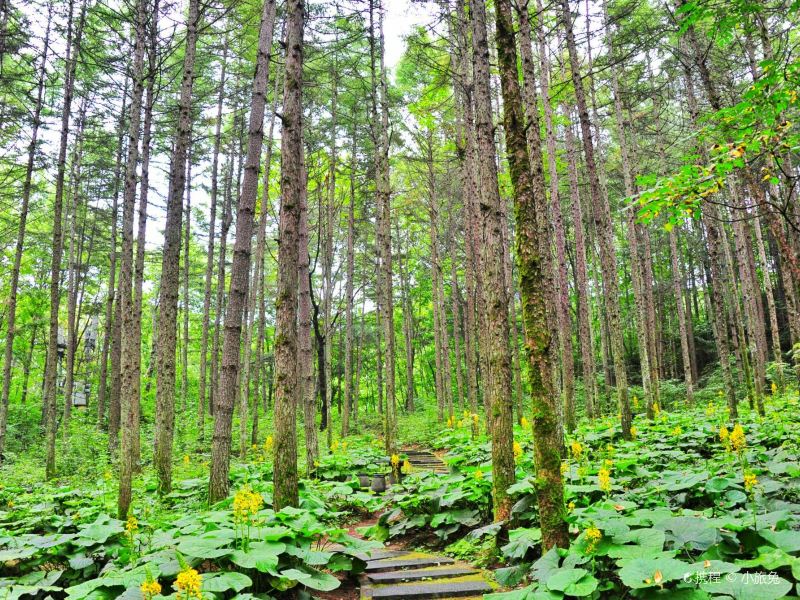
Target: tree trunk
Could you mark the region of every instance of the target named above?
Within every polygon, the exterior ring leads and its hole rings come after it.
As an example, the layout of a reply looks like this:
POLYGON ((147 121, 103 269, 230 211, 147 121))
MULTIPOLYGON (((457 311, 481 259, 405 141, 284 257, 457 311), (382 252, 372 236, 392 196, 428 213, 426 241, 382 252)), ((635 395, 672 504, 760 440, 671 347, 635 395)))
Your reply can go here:
MULTIPOLYGON (((298 261, 299 302, 298 337, 297 345, 299 353, 297 365, 298 371, 298 397, 303 410, 306 453, 306 472, 309 477, 315 469, 319 456, 319 446, 316 422, 316 400, 314 391, 313 368, 313 354, 311 336, 311 302, 312 304, 310 273, 308 210, 307 201, 307 187, 303 187, 299 202, 298 261)), ((323 424, 327 424, 327 412, 323 412, 323 424)), ((324 370, 320 369, 319 375, 324 378, 324 370)), ((302 177, 308 177, 304 171, 302 177)))
MULTIPOLYGON (((561 451, 563 436, 559 420, 559 398, 552 386, 552 353, 550 349, 552 324, 558 312, 548 305, 554 271, 551 264, 547 201, 542 166, 539 132, 527 138, 517 71, 517 58, 510 0, 496 0, 496 35, 504 108, 504 125, 507 142, 507 154, 514 194, 516 231, 516 249, 520 270, 520 285, 533 410, 534 457, 537 470, 536 487, 542 534, 542 549, 569 546, 567 525, 564 519, 564 490, 561 478, 561 451), (533 147, 535 159, 531 160, 528 154, 529 145, 533 147)), ((493 450, 494 477, 510 466, 502 465, 493 450)), ((499 442, 499 434, 493 427, 493 446, 499 442)), ((509 414, 506 435, 513 439, 509 414)), ((510 473, 512 482, 515 468, 511 456, 510 473)))
MULTIPOLYGON (((41 124, 47 61, 49 51, 52 10, 52 3, 49 3, 46 29, 44 38, 42 54, 38 77, 36 103, 34 107, 26 167, 23 185, 18 228, 7 304, 6 325, 6 337, 4 346, 2 380, 2 391, 0 397, 0 463, 2 463, 7 429, 7 424, 15 331, 18 286, 25 240, 30 197, 32 189, 32 179, 35 163, 39 129, 41 124)), ((26 367, 26 380, 23 389, 23 399, 27 391, 27 375, 30 367, 26 367)), ((0 35, 4 35, 5 31, 0 31, 0 35)), ((8 14, 4 11, 4 17, 8 14)))
POLYGON ((503 245, 502 222, 504 212, 499 192, 492 118, 488 44, 484 0, 470 0, 472 23, 473 62, 475 101, 475 118, 480 190, 480 211, 484 226, 484 246, 481 264, 485 286, 485 345, 482 350, 489 371, 484 374, 488 425, 492 438, 493 486, 494 517, 496 522, 506 521, 510 516, 512 501, 506 489, 514 483, 513 424, 511 385, 511 360, 508 341, 508 299, 504 282, 505 249, 503 245))
POLYGON ((66 167, 66 156, 75 78, 87 8, 86 0, 82 2, 79 20, 73 36, 73 22, 74 0, 70 0, 67 28, 64 90, 55 191, 53 208, 52 251, 50 275, 50 307, 46 370, 44 380, 43 404, 45 408, 46 450, 45 478, 49 480, 55 476, 56 462, 55 456, 57 395, 57 370, 60 360, 58 356, 58 342, 60 291, 60 274, 63 249, 63 232, 62 228, 64 184, 66 167))
POLYGON ((154 461, 158 478, 158 489, 161 494, 170 493, 172 481, 172 457, 174 425, 177 309, 179 282, 179 264, 181 245, 181 224, 187 160, 192 131, 192 99, 197 41, 201 16, 199 0, 189 0, 183 70, 178 107, 178 121, 169 179, 162 266, 159 293, 159 313, 157 337, 157 376, 154 461))
MULTIPOLYGON (((275 0, 265 0, 262 12, 255 74, 253 80, 252 96, 244 177, 237 210, 236 231, 230 281, 229 300, 225 317, 225 332, 223 342, 222 365, 219 380, 213 432, 209 486, 209 502, 214 503, 226 498, 229 488, 229 471, 233 409, 237 393, 243 315, 248 292, 255 207, 258 189, 260 162, 263 144, 263 126, 269 76, 269 65, 275 17, 275 0)), ((240 420, 247 422, 247 402, 241 407, 240 420)))
MULTIPOLYGON (((558 337, 564 412, 564 421, 567 431, 571 432, 575 429, 574 366, 566 250, 566 239, 558 187, 558 177, 552 109, 549 97, 549 69, 544 48, 544 29, 539 27, 539 46, 541 66, 540 84, 544 109, 550 186, 549 209, 551 226, 548 238, 552 237, 555 247, 555 261, 545 261, 553 267, 554 290, 552 295, 556 308, 557 337, 558 337)), ((527 129, 528 151, 534 173, 542 166, 542 159, 538 104, 528 5, 527 0, 519 11, 520 50, 524 80, 522 93, 528 125, 527 129)), ((548 253, 552 252, 548 243, 548 253)))
POLYGON ((569 8, 569 0, 561 0, 562 15, 565 29, 572 81, 574 86, 589 182, 589 186, 600 250, 600 257, 606 313, 608 319, 610 344, 614 365, 614 371, 623 439, 630 439, 632 417, 628 399, 627 378, 623 334, 621 322, 616 252, 614 245, 614 235, 608 199, 602 194, 595 157, 594 143, 592 139, 591 124, 587 107, 580 70, 573 28, 573 16, 569 8))
POLYGON ((352 143, 350 169, 350 193, 348 207, 347 244, 346 249, 345 320, 345 391, 344 406, 342 416, 342 437, 349 436, 350 414, 354 406, 353 389, 353 343, 354 339, 353 330, 354 279, 355 269, 354 248, 355 226, 355 189, 356 145, 355 126, 352 143))
POLYGON ((222 115, 224 103, 228 50, 228 39, 226 35, 223 45, 223 52, 217 102, 213 148, 210 194, 210 210, 207 254, 204 285, 203 317, 201 338, 198 392, 198 435, 201 442, 205 439, 205 416, 207 408, 211 403, 213 392, 207 397, 206 389, 207 381, 209 328, 212 284, 214 260, 214 244, 216 221, 218 186, 218 170, 221 141, 222 115))
POLYGON ((276 371, 275 422, 274 504, 275 510, 298 505, 296 424, 297 380, 296 358, 297 354, 298 226, 300 209, 306 190, 302 125, 302 92, 304 0, 287 0, 286 29, 287 33, 283 112, 283 128, 281 138, 281 182, 282 198, 280 211, 278 269, 278 281, 276 299, 275 364, 276 371))
POLYGON ((128 129, 128 152, 126 164, 122 217, 122 247, 120 257, 119 298, 122 316, 121 343, 121 430, 120 475, 117 510, 119 519, 127 519, 132 497, 132 478, 137 460, 134 454, 134 438, 139 436, 138 408, 139 376, 138 361, 141 351, 138 341, 141 322, 136 322, 133 296, 134 240, 134 224, 142 108, 145 75, 144 68, 147 11, 146 0, 138 0, 136 9, 132 75, 131 111, 128 129))

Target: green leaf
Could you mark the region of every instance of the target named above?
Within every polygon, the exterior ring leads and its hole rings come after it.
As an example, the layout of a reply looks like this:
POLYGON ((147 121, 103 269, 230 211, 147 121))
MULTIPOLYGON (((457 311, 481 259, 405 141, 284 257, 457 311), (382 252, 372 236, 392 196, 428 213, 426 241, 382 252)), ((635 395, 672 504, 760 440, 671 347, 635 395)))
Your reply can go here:
POLYGON ((687 564, 673 558, 664 557, 655 559, 649 558, 623 559, 617 562, 622 568, 617 573, 625 586, 634 589, 638 589, 657 586, 658 584, 682 579, 689 569, 687 564), (661 582, 657 582, 659 572, 661 578, 661 582))
POLYGON ((279 542, 256 542, 251 543, 247 551, 241 550, 235 550, 231 556, 231 561, 235 564, 243 568, 250 569, 255 569, 259 571, 276 575, 279 561, 279 555, 283 553, 286 549, 286 545, 279 542))
POLYGON ((574 568, 572 569, 561 569, 549 577, 546 582, 547 588, 552 591, 562 592, 567 595, 580 597, 589 595, 598 587, 598 580, 586 570, 581 568, 574 568))
POLYGON ((237 572, 221 572, 208 576, 204 576, 202 584, 202 588, 204 592, 224 592, 230 590, 238 592, 252 584, 252 580, 247 575, 237 572))
POLYGON ((307 587, 320 591, 330 591, 339 587, 340 583, 338 579, 329 574, 301 565, 300 567, 286 570, 281 572, 282 576, 299 582, 307 587))

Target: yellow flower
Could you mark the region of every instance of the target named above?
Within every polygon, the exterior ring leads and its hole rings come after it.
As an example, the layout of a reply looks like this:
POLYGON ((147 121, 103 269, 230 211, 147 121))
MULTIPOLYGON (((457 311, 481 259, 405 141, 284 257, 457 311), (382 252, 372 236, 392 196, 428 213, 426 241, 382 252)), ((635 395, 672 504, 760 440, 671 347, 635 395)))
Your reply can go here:
POLYGON ((105 481, 109 481, 112 479, 112 475, 110 471, 106 470, 108 471, 105 471, 103 476, 105 481))
POLYGON ((659 416, 659 415, 661 411, 659 406, 658 403, 654 403, 653 406, 653 411, 655 416, 659 416))
POLYGON ((654 583, 659 584, 659 585, 662 583, 663 579, 663 575, 660 570, 656 570, 654 574, 653 579, 654 583))
POLYGON ((238 523, 248 522, 261 508, 263 504, 263 498, 259 493, 252 491, 250 484, 244 486, 236 493, 233 503, 234 521, 238 523))
POLYGON ((400 463, 400 458, 397 454, 393 454, 391 457, 391 464, 393 467, 397 467, 400 463))
POLYGON ((336 452, 339 449, 340 443, 338 440, 334 440, 332 443, 330 448, 332 452, 336 452))
POLYGON ((630 429, 630 431, 631 437, 635 439, 637 437, 638 431, 636 427, 634 426, 633 425, 630 429))
POLYGON ((776 384, 774 383, 776 382, 772 382, 771 385, 771 391, 774 396, 777 393, 778 389, 776 384))
POLYGON ((611 491, 611 471, 604 467, 599 470, 598 476, 598 482, 600 489, 607 493, 611 491))
POLYGON ((136 517, 132 515, 129 515, 126 522, 126 531, 129 536, 133 536, 133 535, 138 529, 138 521, 136 517))
POLYGON ((615 449, 613 445, 609 443, 606 447, 607 452, 612 453, 616 452, 615 451, 615 449))
POLYGON ((710 404, 709 404, 705 410, 705 414, 708 416, 712 416, 714 414, 715 410, 714 406, 710 404))
POLYGON ((147 600, 153 599, 151 598, 161 593, 161 586, 158 582, 148 578, 148 580, 142 583, 140 587, 143 597, 147 600))
POLYGON ((513 451, 515 458, 519 458, 523 454, 523 450, 521 445, 517 441, 513 441, 513 451))
POLYGON ((478 470, 474 472, 474 478, 477 480, 482 480, 484 475, 483 476, 483 472, 480 470, 478 470))
POLYGON ((569 470, 569 465, 566 461, 562 461, 560 467, 560 471, 562 475, 566 474, 569 470))
POLYGON ((722 425, 720 428, 719 435, 720 441, 727 446, 729 441, 730 433, 726 426, 722 425))
POLYGON ((190 463, 190 458, 188 454, 185 454, 183 457, 183 464, 185 465, 189 465, 190 463))
POLYGON ((583 450, 582 445, 577 441, 573 441, 570 445, 572 455, 576 460, 580 460, 583 450))
POLYGON ((458 426, 459 428, 463 428, 464 426, 464 422, 463 420, 459 420, 458 422, 458 426))
POLYGON ((633 398, 632 403, 633 401, 633 406, 634 408, 638 408, 639 406, 639 401, 638 396, 634 395, 633 398))
POLYGON ((730 440, 731 446, 735 451, 739 451, 743 450, 746 446, 746 439, 744 431, 740 424, 737 423, 734 428, 730 435, 730 440))
POLYGON ((11 509, 14 507, 14 503, 12 500, 8 500, 7 504, 7 508, 11 509))
POLYGON ((342 452, 346 452, 348 445, 347 441, 343 441, 341 444, 341 446, 342 452))
POLYGON ((470 415, 469 411, 465 409, 463 412, 463 416, 466 418, 468 418, 470 415))
POLYGON ((747 492, 752 492, 755 487, 758 483, 757 475, 751 473, 746 473, 744 476, 744 487, 747 492))
POLYGON ((573 511, 574 510, 576 506, 574 502, 575 501, 570 501, 568 505, 568 509, 569 511, 573 511))
POLYGON ((605 467, 606 467, 610 470, 613 466, 613 461, 610 459, 605 459, 604 462, 605 467))
POLYGON ((411 473, 413 469, 412 465, 408 459, 406 459, 403 464, 402 468, 402 472, 406 474, 410 474, 411 473))
POLYGON ((479 422, 479 415, 475 413, 474 412, 471 416, 471 417, 473 424, 477 426, 479 422))
POLYGON ((677 426, 671 430, 671 434, 675 436, 678 436, 682 434, 682 428, 679 426, 677 426))
POLYGON ((178 597, 186 599, 195 598, 202 599, 202 594, 201 590, 202 582, 202 576, 194 569, 188 567, 178 574, 174 587, 178 592, 178 597))
POLYGON ((723 390, 719 390, 718 392, 718 396, 721 398, 724 397, 724 393, 723 390))
POLYGON ((527 418, 524 415, 520 420, 520 424, 522 428, 526 430, 530 428, 530 423, 527 418))
POLYGON ((603 536, 601 531, 594 526, 591 526, 585 530, 586 549, 589 554, 594 551, 597 545, 603 536))
POLYGON ((453 426, 453 418, 454 417, 450 416, 447 421, 447 426, 448 428, 452 428, 453 426))
POLYGON ((268 436, 263 445, 264 450, 266 451, 270 451, 273 447, 274 443, 274 439, 272 435, 268 436))

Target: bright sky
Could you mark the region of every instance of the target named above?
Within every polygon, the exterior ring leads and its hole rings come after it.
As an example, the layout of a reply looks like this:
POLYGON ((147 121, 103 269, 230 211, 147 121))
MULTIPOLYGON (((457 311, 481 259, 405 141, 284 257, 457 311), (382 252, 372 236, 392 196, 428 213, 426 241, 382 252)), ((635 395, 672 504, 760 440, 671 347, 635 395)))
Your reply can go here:
POLYGON ((403 37, 411 32, 413 26, 428 24, 435 15, 438 8, 433 2, 411 2, 411 0, 385 0, 386 18, 384 23, 386 63, 389 68, 393 68, 399 61, 402 56, 404 49, 403 37))

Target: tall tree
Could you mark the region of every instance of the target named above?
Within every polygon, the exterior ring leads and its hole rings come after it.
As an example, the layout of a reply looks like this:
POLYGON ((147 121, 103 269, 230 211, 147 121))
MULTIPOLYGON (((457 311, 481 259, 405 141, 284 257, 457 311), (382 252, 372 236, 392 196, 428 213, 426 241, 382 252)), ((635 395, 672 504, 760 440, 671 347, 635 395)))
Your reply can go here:
POLYGON ((158 489, 163 494, 170 493, 172 482, 172 456, 175 410, 175 395, 177 307, 180 278, 179 268, 181 244, 181 225, 186 174, 186 167, 193 126, 192 112, 197 40, 200 31, 201 7, 199 0, 189 0, 186 24, 186 38, 178 109, 177 128, 175 136, 169 180, 162 265, 159 292, 159 311, 156 354, 157 376, 154 462, 158 478, 158 489))
MULTIPOLYGON (((239 372, 242 321, 248 292, 255 207, 258 190, 259 170, 263 144, 264 121, 269 75, 269 65, 275 17, 275 0, 265 0, 262 12, 249 122, 247 152, 242 190, 238 205, 236 224, 236 238, 234 248, 229 297, 225 321, 222 361, 214 420, 209 487, 209 501, 213 503, 227 497, 229 486, 229 469, 231 442, 231 431, 234 403, 236 398, 239 372)), ((247 415, 245 411, 240 417, 246 421, 247 415)))
POLYGON ((279 232, 278 279, 276 299, 275 370, 276 391, 275 398, 275 419, 274 506, 276 510, 289 506, 296 506, 298 502, 296 425, 297 383, 296 357, 297 353, 298 227, 300 206, 306 187, 302 125, 303 67, 304 0, 287 0, 286 33, 286 55, 281 146, 281 197, 279 232))

